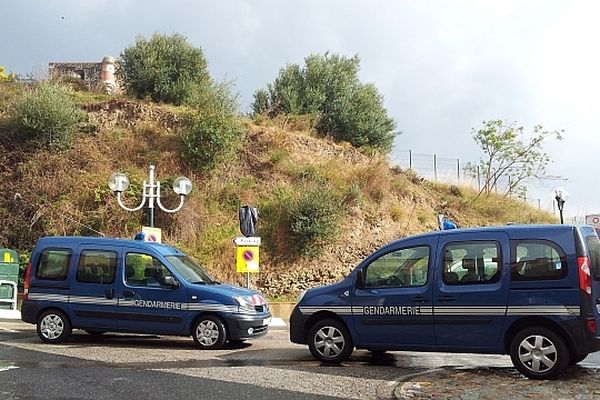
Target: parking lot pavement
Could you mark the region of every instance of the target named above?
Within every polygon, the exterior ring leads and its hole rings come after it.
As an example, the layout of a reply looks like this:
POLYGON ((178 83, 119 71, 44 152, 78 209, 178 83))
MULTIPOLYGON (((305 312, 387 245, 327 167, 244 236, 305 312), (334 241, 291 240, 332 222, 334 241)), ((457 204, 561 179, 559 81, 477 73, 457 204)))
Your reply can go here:
POLYGON ((97 339, 77 330, 70 341, 62 345, 46 345, 38 339, 34 326, 15 320, 0 320, 0 346, 7 346, 16 351, 23 351, 34 358, 28 361, 22 358, 7 359, 7 352, 0 354, 0 368, 4 364, 12 368, 30 368, 41 353, 49 357, 61 357, 60 365, 71 362, 78 368, 85 362, 121 371, 146 371, 167 376, 179 376, 173 382, 182 381, 206 380, 255 388, 267 398, 272 391, 282 390, 306 398, 329 397, 363 399, 373 398, 428 399, 524 399, 531 400, 564 399, 577 400, 600 399, 600 353, 592 354, 578 366, 571 367, 556 381, 538 381, 526 379, 513 368, 509 356, 437 353, 391 352, 376 356, 361 350, 355 351, 350 360, 339 366, 326 366, 314 361, 306 347, 289 343, 287 327, 272 327, 266 337, 244 345, 216 351, 198 351, 190 338, 113 334, 97 339))

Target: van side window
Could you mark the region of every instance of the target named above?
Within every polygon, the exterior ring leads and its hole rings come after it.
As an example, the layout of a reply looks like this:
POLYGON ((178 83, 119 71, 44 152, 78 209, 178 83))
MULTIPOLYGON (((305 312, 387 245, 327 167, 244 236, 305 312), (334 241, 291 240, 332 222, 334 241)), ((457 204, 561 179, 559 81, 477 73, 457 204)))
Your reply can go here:
POLYGON ((164 278, 168 276, 172 276, 171 272, 157 259, 147 254, 135 253, 129 253, 126 255, 125 268, 125 279, 127 284, 137 286, 159 287, 164 284, 164 278))
POLYGON ((600 241, 597 235, 593 234, 594 235, 589 235, 585 237, 585 242, 588 248, 590 255, 591 260, 592 274, 595 280, 600 280, 600 241))
POLYGON ((444 248, 443 273, 442 279, 444 284, 451 285, 476 284, 481 284, 496 283, 500 278, 502 261, 501 263, 500 250, 498 244, 492 241, 470 241, 468 242, 457 242, 449 244, 444 248))
POLYGON ((71 251, 64 249, 55 249, 51 250, 44 250, 41 255, 36 275, 37 279, 56 280, 65 280, 67 276, 69 266, 71 259, 71 251))
POLYGON ((117 263, 117 253, 113 251, 83 250, 80 255, 77 271, 76 280, 80 282, 87 283, 109 284, 114 282, 117 263))
POLYGON ((511 279, 517 281, 545 280, 560 279, 564 278, 567 274, 567 269, 566 258, 561 248, 557 245, 549 241, 537 240, 527 240, 525 241, 512 241, 511 268, 511 279))
POLYGON ((365 276, 365 286, 371 288, 393 288, 398 287, 421 286, 426 284, 429 266, 429 253, 430 251, 428 246, 421 246, 397 250, 386 254, 373 261, 366 267, 365 276))

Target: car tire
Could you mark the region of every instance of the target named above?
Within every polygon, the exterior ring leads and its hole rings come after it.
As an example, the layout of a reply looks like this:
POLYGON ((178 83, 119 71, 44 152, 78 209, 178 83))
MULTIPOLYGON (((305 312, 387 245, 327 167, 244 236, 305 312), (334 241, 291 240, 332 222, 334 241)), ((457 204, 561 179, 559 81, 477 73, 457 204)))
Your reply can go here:
POLYGON ((72 331, 72 326, 67 316, 62 311, 56 310, 47 310, 40 315, 37 321, 37 331, 38 335, 43 342, 50 343, 61 343, 67 340, 72 331))
POLYGON ((543 327, 532 327, 521 330, 516 334, 511 342, 510 349, 510 357, 515 367, 524 375, 529 378, 536 379, 551 379, 555 377, 565 369, 569 365, 570 355, 567 347, 562 337, 551 330, 543 327))
POLYGON ((351 336, 345 324, 339 320, 335 319, 325 319, 317 322, 313 325, 309 332, 308 343, 310 351, 314 358, 325 363, 339 363, 349 358, 353 350, 353 344, 351 336))
POLYGON ((222 320, 215 316, 210 315, 208 316, 202 316, 198 318, 193 326, 192 336, 197 346, 203 349, 219 349, 223 347, 227 340, 227 334, 225 326, 222 320))

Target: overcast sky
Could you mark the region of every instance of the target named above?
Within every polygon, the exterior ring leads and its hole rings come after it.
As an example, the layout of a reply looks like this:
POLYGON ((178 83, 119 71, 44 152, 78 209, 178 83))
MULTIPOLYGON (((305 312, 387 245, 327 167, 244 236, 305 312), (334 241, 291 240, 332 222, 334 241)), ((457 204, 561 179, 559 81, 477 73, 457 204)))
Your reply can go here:
POLYGON ((104 55, 117 56, 139 36, 149 37, 154 33, 179 33, 205 52, 212 76, 218 80, 233 80, 242 111, 249 111, 253 92, 275 79, 280 68, 289 63, 301 64, 307 55, 326 51, 348 56, 358 54, 361 59, 361 80, 375 84, 384 98, 385 107, 398 124, 399 135, 392 158, 403 156, 405 150, 447 158, 459 158, 462 165, 483 155, 472 139, 472 129, 481 127, 483 121, 493 119, 515 121, 529 132, 536 123, 548 130, 565 130, 564 140, 547 142, 545 149, 553 161, 548 170, 548 174, 564 176, 568 180, 532 185, 529 196, 541 198, 542 207, 552 210, 552 190, 560 185, 570 194, 564 209, 567 216, 579 216, 600 211, 596 152, 600 144, 598 132, 600 113, 600 58, 598 49, 600 1, 516 1, 312 0, 290 1, 279 0, 215 1, 96 0, 14 1, 4 0, 0 17, 0 64, 10 72, 25 74, 45 70, 49 61, 100 61, 104 55))

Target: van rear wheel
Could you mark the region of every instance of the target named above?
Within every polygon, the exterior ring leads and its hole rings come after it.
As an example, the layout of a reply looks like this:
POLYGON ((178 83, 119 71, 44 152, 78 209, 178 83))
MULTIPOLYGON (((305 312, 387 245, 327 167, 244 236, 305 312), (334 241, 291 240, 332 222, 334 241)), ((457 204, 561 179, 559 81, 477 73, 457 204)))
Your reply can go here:
POLYGON ((47 343, 62 343, 70 336, 72 329, 70 321, 62 311, 56 310, 48 310, 41 314, 37 323, 37 333, 41 340, 47 343))
POLYGON ((340 321, 335 319, 324 319, 314 324, 310 330, 308 338, 309 349, 312 355, 318 360, 325 363, 339 363, 347 359, 353 351, 353 346, 352 339, 348 330, 344 324, 340 321))
POLYGON ((516 368, 524 375, 533 379, 550 379, 555 377, 560 373, 568 366, 570 359, 570 355, 563 339, 552 330, 542 327, 530 327, 522 330, 516 334, 511 343, 510 350, 511 359, 516 368))
POLYGON ((192 336, 197 346, 203 349, 219 349, 223 347, 227 339, 226 329, 221 319, 215 316, 210 315, 198 318, 193 327, 192 336))

